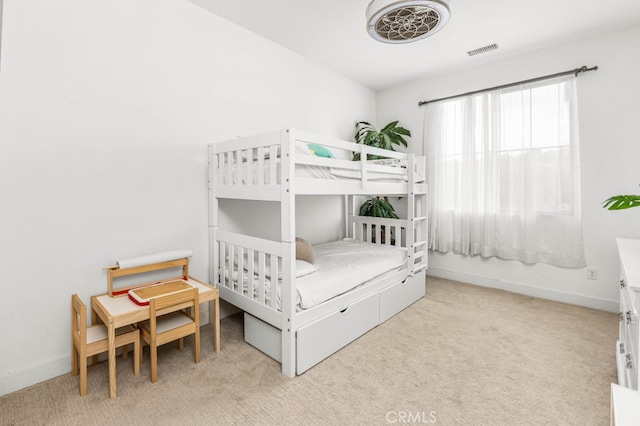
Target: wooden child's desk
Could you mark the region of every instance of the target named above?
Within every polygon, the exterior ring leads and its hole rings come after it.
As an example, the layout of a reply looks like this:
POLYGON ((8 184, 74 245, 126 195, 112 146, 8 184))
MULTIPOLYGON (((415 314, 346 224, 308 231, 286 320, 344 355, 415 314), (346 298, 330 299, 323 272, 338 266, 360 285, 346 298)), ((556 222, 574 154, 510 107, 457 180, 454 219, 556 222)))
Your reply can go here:
POLYGON ((110 398, 116 398, 116 380, 115 329, 149 319, 150 312, 149 307, 137 304, 128 297, 128 291, 132 289, 138 289, 158 283, 156 282, 132 286, 114 291, 113 286, 113 277, 129 275, 182 266, 184 274, 180 277, 168 279, 167 282, 176 281, 182 281, 192 287, 198 288, 200 303, 214 301, 214 314, 210 320, 214 328, 214 349, 216 353, 220 351, 219 302, 218 289, 185 274, 188 270, 188 259, 179 259, 181 260, 164 262, 125 269, 114 267, 106 268, 109 274, 107 294, 92 296, 91 300, 92 312, 92 323, 96 324, 98 316, 107 327, 109 346, 108 352, 109 370, 110 398))

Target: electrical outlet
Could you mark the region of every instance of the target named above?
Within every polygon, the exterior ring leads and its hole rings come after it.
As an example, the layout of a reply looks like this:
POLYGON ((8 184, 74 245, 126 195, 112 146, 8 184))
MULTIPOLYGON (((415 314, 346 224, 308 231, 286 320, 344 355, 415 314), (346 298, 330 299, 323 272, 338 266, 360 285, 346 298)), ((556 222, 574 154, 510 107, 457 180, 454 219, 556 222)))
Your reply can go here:
POLYGON ((596 268, 587 268, 587 278, 591 280, 597 280, 598 272, 596 268))

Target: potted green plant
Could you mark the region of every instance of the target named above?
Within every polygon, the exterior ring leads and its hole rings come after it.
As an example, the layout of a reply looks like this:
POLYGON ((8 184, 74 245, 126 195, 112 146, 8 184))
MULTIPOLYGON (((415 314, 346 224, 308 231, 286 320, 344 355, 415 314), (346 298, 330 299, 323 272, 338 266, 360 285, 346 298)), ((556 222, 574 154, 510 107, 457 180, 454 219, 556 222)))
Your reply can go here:
POLYGON ((382 198, 377 197, 366 200, 361 206, 359 212, 359 216, 368 216, 386 218, 392 218, 399 219, 393 207, 386 196, 382 198))
MULTIPOLYGON (((394 151, 394 145, 401 145, 407 148, 407 142, 404 137, 406 136, 411 137, 410 131, 405 128, 398 126, 398 121, 394 121, 388 124, 378 132, 369 122, 361 121, 356 124, 356 132, 354 136, 356 143, 362 144, 378 148, 391 150, 394 151)), ((383 157, 369 154, 367 160, 385 158, 383 157)), ((353 161, 360 161, 360 153, 354 153, 353 161)))
MULTIPOLYGON (((366 216, 397 219, 399 218, 387 197, 381 198, 377 196, 374 198, 368 199, 360 206, 359 215, 362 216, 366 216)), ((381 243, 385 244, 385 227, 381 225, 381 243)), ((375 232, 375 225, 371 225, 372 237, 372 242, 376 243, 375 232)), ((393 245, 393 238, 392 243, 393 245)))

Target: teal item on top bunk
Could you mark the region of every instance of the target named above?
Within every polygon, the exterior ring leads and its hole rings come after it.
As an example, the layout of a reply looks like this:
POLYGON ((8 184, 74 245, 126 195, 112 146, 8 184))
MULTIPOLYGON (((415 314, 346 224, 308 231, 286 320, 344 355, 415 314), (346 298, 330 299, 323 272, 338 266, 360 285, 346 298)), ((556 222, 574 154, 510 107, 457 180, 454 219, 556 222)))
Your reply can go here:
POLYGON ((333 158, 333 155, 331 151, 327 148, 323 146, 315 144, 308 144, 308 147, 314 155, 321 157, 328 158, 333 158))

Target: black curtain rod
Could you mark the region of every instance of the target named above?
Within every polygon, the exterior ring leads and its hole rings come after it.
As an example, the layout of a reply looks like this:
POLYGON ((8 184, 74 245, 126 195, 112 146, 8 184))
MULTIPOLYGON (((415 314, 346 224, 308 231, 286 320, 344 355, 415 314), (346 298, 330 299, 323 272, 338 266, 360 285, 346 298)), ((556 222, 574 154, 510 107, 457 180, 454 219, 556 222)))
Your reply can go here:
POLYGON ((573 74, 577 77, 578 74, 584 72, 598 70, 598 65, 588 69, 586 66, 582 66, 582 67, 566 71, 531 79, 516 82, 493 87, 469 92, 427 101, 420 101, 417 106, 422 106, 434 102, 452 99, 465 96, 481 93, 489 91, 501 89, 544 80, 566 75, 573 74))

